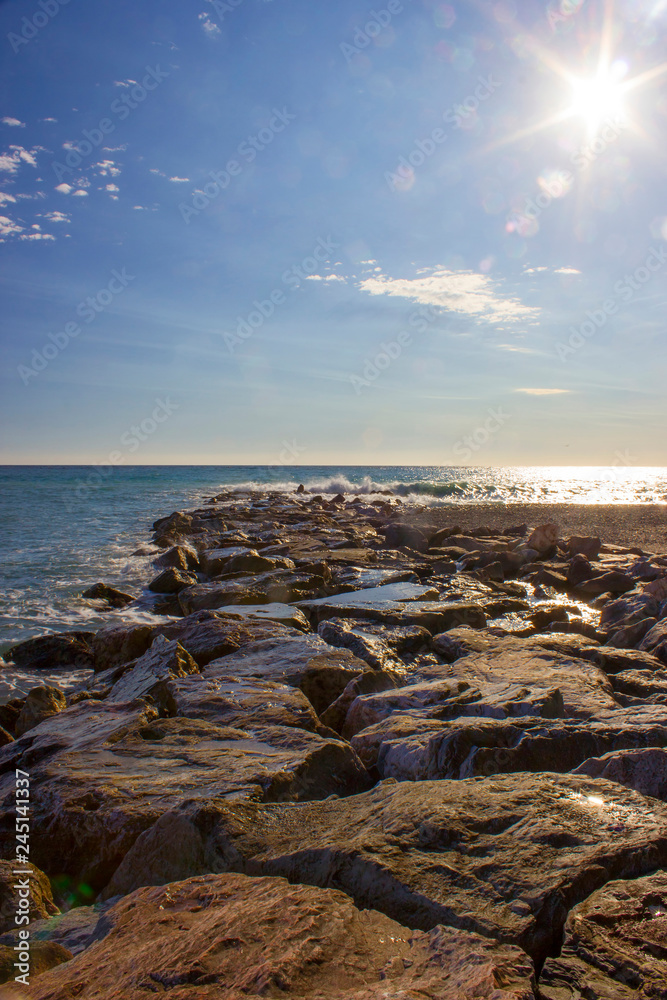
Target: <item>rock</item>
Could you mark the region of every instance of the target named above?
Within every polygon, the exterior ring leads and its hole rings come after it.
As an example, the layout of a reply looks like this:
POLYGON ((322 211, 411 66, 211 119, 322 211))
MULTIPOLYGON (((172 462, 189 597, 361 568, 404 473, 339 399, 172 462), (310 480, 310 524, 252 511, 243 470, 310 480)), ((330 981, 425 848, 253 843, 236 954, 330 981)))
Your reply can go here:
POLYGON ((256 619, 260 621, 273 621, 292 629, 296 629, 303 632, 311 631, 308 621, 303 613, 291 605, 280 603, 270 603, 257 605, 234 605, 217 609, 217 615, 243 620, 247 618, 256 619))
POLYGON ((6 660, 23 669, 30 670, 50 670, 58 667, 89 668, 93 667, 93 656, 90 644, 93 634, 89 632, 66 632, 36 637, 11 647, 4 655, 6 660))
POLYGON ((540 716, 548 719, 563 716, 563 701, 558 689, 530 688, 511 683, 473 685, 456 679, 448 679, 419 683, 359 696, 350 707, 341 733, 348 739, 370 726, 396 713, 417 712, 441 719, 462 716, 479 716, 502 719, 512 716, 540 716))
POLYGON ((206 720, 220 726, 253 727, 258 726, 283 726, 296 728, 331 736, 331 732, 320 722, 310 702, 301 690, 287 685, 259 679, 220 675, 208 676, 206 667, 203 673, 167 684, 167 695, 170 713, 182 717, 206 720))
MULTIPOLYGON (((78 954, 97 941, 102 939, 111 929, 111 924, 105 920, 105 913, 119 900, 117 896, 111 900, 93 905, 77 906, 65 912, 56 914, 47 918, 34 920, 30 924, 30 941, 51 941, 66 948, 73 956, 78 954)), ((0 944, 12 946, 18 943, 18 927, 0 937, 0 944)))
POLYGON ((378 669, 372 669, 364 672, 349 682, 342 693, 326 710, 322 716, 322 722, 338 733, 342 733, 349 710, 352 705, 359 696, 374 692, 379 692, 399 688, 404 678, 395 672, 378 669))
POLYGON ((347 650, 334 649, 316 635, 287 635, 256 642, 240 650, 236 654, 219 659, 210 663, 206 671, 206 676, 229 675, 240 677, 256 677, 300 688, 312 704, 319 715, 341 695, 348 683, 366 669, 366 664, 347 650))
POLYGON ((110 701, 121 702, 131 702, 136 699, 151 696, 159 705, 167 698, 168 681, 199 672, 199 667, 190 654, 175 640, 168 640, 160 634, 154 640, 149 650, 126 671, 113 687, 108 697, 110 701))
POLYGON ((548 958, 540 977, 539 992, 543 1000, 563 1000, 570 997, 584 997, 588 1000, 665 1000, 667 993, 667 873, 657 872, 642 878, 609 882, 572 909, 565 925, 563 946, 558 958, 548 958))
POLYGON ((566 542, 566 547, 570 557, 581 555, 585 557, 589 560, 596 560, 601 550, 601 539, 596 536, 572 536, 566 542))
POLYGON ((419 552, 426 552, 429 546, 427 536, 419 528, 401 523, 393 522, 385 525, 385 539, 387 547, 395 549, 401 546, 406 546, 419 552))
POLYGON ((104 583, 98 583, 82 592, 81 597, 92 600, 102 600, 114 608, 122 608, 134 602, 136 598, 104 583))
POLYGON ((199 558, 196 551, 188 546, 181 545, 173 547, 161 555, 154 562, 155 567, 172 568, 183 571, 196 570, 199 568, 199 558))
POLYGON ((607 592, 614 593, 624 593, 634 589, 635 581, 627 574, 620 571, 612 571, 592 577, 578 584, 575 589, 578 593, 588 596, 596 596, 607 592))
POLYGON ((382 639, 380 635, 366 634, 358 627, 354 627, 350 620, 333 618, 322 622, 318 628, 318 634, 331 646, 348 649, 374 669, 379 670, 389 669, 404 671, 404 664, 389 646, 382 639))
POLYGON ((22 709, 25 698, 16 698, 9 701, 4 704, 0 705, 0 725, 9 732, 13 733, 18 717, 22 709))
POLYGON ((644 795, 667 801, 667 750, 659 747, 650 747, 643 749, 626 749, 609 752, 601 756, 588 758, 571 773, 603 778, 633 789, 644 795))
POLYGON ((650 629, 657 623, 657 619, 653 618, 646 618, 613 632, 607 641, 607 645, 617 648, 632 648, 639 643, 650 629))
POLYGON ((178 641, 201 667, 218 658, 235 652, 246 646, 269 639, 283 639, 298 638, 301 634, 295 629, 289 628, 277 621, 238 614, 231 615, 221 611, 204 610, 190 615, 172 623, 162 624, 155 627, 154 632, 178 641))
POLYGON ((612 783, 581 776, 544 774, 506 774, 466 781, 384 782, 364 794, 334 800, 273 806, 247 803, 193 805, 165 817, 138 840, 125 862, 124 892, 150 877, 151 882, 177 878, 204 864, 207 872, 232 870, 257 876, 269 875, 311 885, 335 886, 348 894, 358 907, 376 909, 410 927, 426 930, 443 923, 521 946, 538 962, 557 951, 568 911, 610 879, 639 877, 667 863, 667 806, 612 783), (175 857, 174 844, 182 845, 182 858, 175 857))
POLYGON ((473 652, 483 652, 491 647, 490 635, 465 627, 451 629, 447 631, 433 636, 431 642, 432 647, 438 655, 442 657, 448 662, 452 662, 473 652))
MULTIPOLYGON (((0 934, 16 928, 15 918, 18 907, 18 900, 16 888, 17 879, 29 877, 30 888, 29 899, 29 912, 31 924, 36 920, 49 917, 60 912, 54 902, 49 878, 33 864, 20 864, 21 869, 29 871, 29 876, 13 874, 17 864, 7 860, 0 860, 0 934)), ((15 857, 15 844, 13 855, 15 857)))
POLYGON ((253 550, 249 550, 245 553, 235 555, 225 566, 225 573, 260 573, 280 569, 294 570, 296 568, 293 560, 283 556, 266 557, 253 550))
POLYGON ((667 600, 667 576, 664 575, 648 583, 643 588, 643 592, 661 602, 667 600))
POLYGON ((129 626, 123 625, 103 628, 93 635, 91 642, 93 660, 92 665, 96 672, 105 671, 136 659, 144 654, 150 646, 154 636, 154 627, 150 625, 129 626))
POLYGON ((51 686, 43 686, 32 689, 28 694, 20 714, 15 725, 15 735, 19 737, 46 719, 64 710, 67 706, 66 698, 60 690, 51 686))
POLYGON ((500 640, 486 652, 474 653, 457 660, 442 670, 443 679, 447 676, 466 681, 473 686, 482 683, 506 683, 509 677, 513 682, 531 688, 558 688, 562 695, 566 716, 584 719, 605 710, 618 708, 609 680, 599 668, 586 660, 549 649, 530 639, 521 640, 511 639, 500 640))
POLYGON ((603 646, 598 648, 582 649, 577 655, 590 660, 598 666, 606 673, 611 676, 623 671, 633 669, 639 670, 658 671, 665 665, 653 655, 639 650, 618 649, 608 646, 603 646))
POLYGON ((548 523, 535 528, 526 541, 526 547, 534 550, 540 555, 544 555, 556 546, 559 538, 559 525, 552 523, 548 523))
POLYGON ((481 628, 486 624, 486 615, 479 605, 471 602, 407 600, 403 602, 377 596, 377 591, 383 591, 391 587, 413 587, 413 584, 393 584, 386 587, 376 588, 309 601, 299 601, 298 605, 310 619, 314 627, 329 618, 344 618, 390 626, 419 626, 431 632, 439 632, 462 625, 481 628))
MULTIPOLYGON (((69 951, 60 945, 49 941, 35 941, 30 943, 29 956, 29 974, 31 978, 39 976, 52 969, 69 961, 73 956, 69 951)), ((0 983, 7 983, 14 980, 19 971, 15 966, 17 959, 17 952, 8 946, 0 945, 0 983)), ((10 999, 23 995, 13 991, 9 994, 4 994, 10 999)))
POLYGON ((160 548, 170 548, 178 544, 184 539, 195 533, 193 527, 193 517, 183 512, 174 512, 173 514, 154 522, 154 541, 160 548))
POLYGON ((253 878, 235 874, 217 874, 175 882, 164 888, 144 887, 118 902, 109 912, 110 933, 92 950, 81 954, 67 966, 43 976, 32 989, 34 1000, 61 1000, 75 996, 80 1000, 130 1000, 158 990, 183 997, 241 999, 252 996, 312 997, 325 1000, 386 1000, 388 996, 435 1000, 535 1000, 533 965, 522 951, 461 930, 439 926, 428 932, 414 932, 376 911, 357 908, 345 893, 332 889, 290 884, 282 878, 253 878))
POLYGON ((610 680, 617 699, 623 704, 639 704, 649 702, 667 704, 667 671, 661 670, 628 669, 611 676, 610 680))
POLYGON ((547 718, 488 718, 475 721, 461 717, 434 726, 428 739, 424 738, 425 728, 414 738, 410 735, 392 739, 390 719, 378 750, 377 766, 382 777, 393 777, 398 780, 461 779, 510 772, 571 771, 588 758, 621 749, 667 746, 667 720, 664 715, 649 717, 634 709, 619 709, 601 720, 581 722, 547 718))
POLYGON ((197 583, 197 578, 196 574, 175 568, 166 568, 148 584, 148 589, 155 593, 164 594, 176 594, 186 587, 197 583))
POLYGON ((601 610, 600 623, 601 628, 614 626, 617 628, 631 624, 649 617, 659 617, 659 602, 649 594, 634 594, 610 602, 601 610))
MULTIPOLYGON (((349 744, 293 728, 277 727, 230 728, 195 719, 173 718, 131 723, 120 732, 89 734, 75 746, 70 733, 70 746, 56 746, 48 756, 31 760, 31 857, 48 872, 67 875, 87 883, 95 892, 103 888, 140 833, 151 826, 163 813, 188 801, 218 798, 285 801, 361 792, 370 786, 368 774, 349 744)), ((29 735, 0 751, 0 765, 8 763, 5 755, 11 752, 11 762, 25 770, 30 753, 20 754, 29 735)), ((60 714, 80 729, 89 703, 83 702, 60 714)), ((5 810, 13 795, 14 774, 7 773, 0 780, 0 798, 5 810)), ((0 849, 12 845, 13 816, 0 818, 0 849)))
POLYGON ((638 646, 639 650, 649 652, 663 662, 667 664, 667 619, 663 619, 651 628, 644 636, 638 646))
POLYGON ((13 741, 14 737, 2 727, 0 725, 0 747, 4 746, 13 741))
POLYGON ((234 557, 248 555, 255 556, 259 555, 255 549, 243 545, 239 546, 231 546, 206 551, 201 554, 201 565, 204 572, 210 576, 216 576, 227 571, 227 565, 234 557))
POLYGON ((277 569, 259 575, 231 577, 209 583, 194 585, 186 588, 179 593, 179 602, 184 615, 188 615, 198 610, 207 609, 218 609, 226 605, 274 603, 289 603, 309 598, 316 598, 327 591, 321 574, 296 572, 286 569, 277 569))
POLYGON ((567 576, 568 583, 571 587, 575 587, 579 584, 593 577, 595 572, 587 558, 580 554, 573 557, 570 561, 567 576))

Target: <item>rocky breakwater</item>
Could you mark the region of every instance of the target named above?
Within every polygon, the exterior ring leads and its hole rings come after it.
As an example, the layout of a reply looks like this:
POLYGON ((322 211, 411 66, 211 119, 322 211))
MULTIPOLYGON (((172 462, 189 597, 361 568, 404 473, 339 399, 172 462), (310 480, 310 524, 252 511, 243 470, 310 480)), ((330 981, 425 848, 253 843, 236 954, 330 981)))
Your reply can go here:
MULTIPOLYGON (((154 574, 139 602, 156 620, 38 638, 13 648, 6 663, 49 679, 0 709, 0 850, 6 860, 15 854, 14 778, 17 767, 31 775, 30 845, 34 879, 32 984, 17 994, 42 998, 138 998, 158 991, 180 999, 258 995, 404 996, 522 1000, 667 998, 667 556, 604 544, 598 537, 563 538, 556 524, 468 530, 432 526, 398 500, 261 493, 221 493, 196 511, 175 513, 154 524, 154 574)), ((9 905, 2 905, 1 975, 9 981, 16 934, 9 905)))

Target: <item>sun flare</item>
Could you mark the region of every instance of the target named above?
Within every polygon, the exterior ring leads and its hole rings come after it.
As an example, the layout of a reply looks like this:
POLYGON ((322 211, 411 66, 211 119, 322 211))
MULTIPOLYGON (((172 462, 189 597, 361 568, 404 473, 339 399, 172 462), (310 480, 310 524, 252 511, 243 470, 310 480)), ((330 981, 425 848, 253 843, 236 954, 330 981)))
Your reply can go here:
POLYGON ((572 103, 570 109, 571 115, 583 118, 591 131, 596 131, 606 119, 624 116, 623 88, 614 80, 608 77, 599 76, 591 79, 577 79, 572 81, 572 103))

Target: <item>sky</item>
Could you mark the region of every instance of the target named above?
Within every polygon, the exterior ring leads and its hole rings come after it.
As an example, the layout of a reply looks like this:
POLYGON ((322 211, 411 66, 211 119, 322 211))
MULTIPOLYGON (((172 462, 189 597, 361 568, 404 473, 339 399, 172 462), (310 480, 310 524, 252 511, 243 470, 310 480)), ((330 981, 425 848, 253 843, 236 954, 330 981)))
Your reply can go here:
POLYGON ((665 333, 667 250, 665 0, 442 3, 428 0, 219 0, 67 0, 0 1, 0 244, 3 464, 199 464, 664 465, 667 416, 665 333))

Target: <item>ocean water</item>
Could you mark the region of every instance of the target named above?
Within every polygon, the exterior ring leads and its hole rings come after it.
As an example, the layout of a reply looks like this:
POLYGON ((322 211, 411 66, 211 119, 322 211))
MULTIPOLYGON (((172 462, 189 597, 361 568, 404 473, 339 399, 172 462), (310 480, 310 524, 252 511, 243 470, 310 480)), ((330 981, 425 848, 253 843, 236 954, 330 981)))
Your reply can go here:
POLYGON ((49 631, 98 628, 110 621, 155 619, 135 610, 106 614, 80 598, 81 590, 100 580, 137 594, 149 576, 151 557, 132 555, 138 547, 149 542, 153 520, 177 510, 190 508, 224 488, 257 487, 292 490, 301 482, 312 492, 371 494, 378 489, 392 488, 407 503, 442 505, 487 502, 522 503, 667 503, 667 469, 626 467, 620 458, 617 464, 603 468, 480 468, 402 467, 120 466, 106 472, 94 467, 24 466, 0 467, 0 654, 12 644, 49 631))

